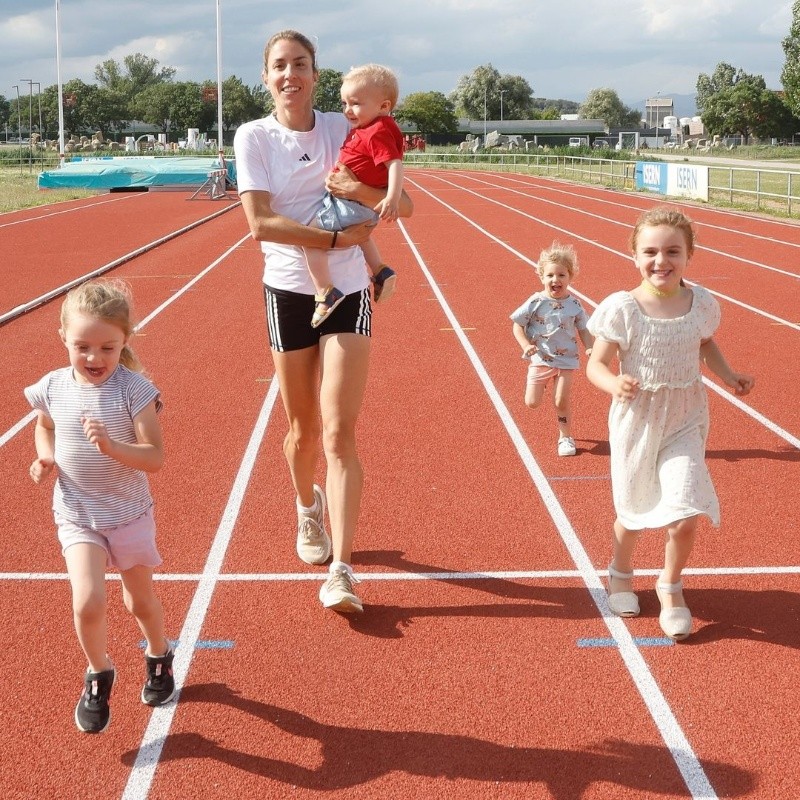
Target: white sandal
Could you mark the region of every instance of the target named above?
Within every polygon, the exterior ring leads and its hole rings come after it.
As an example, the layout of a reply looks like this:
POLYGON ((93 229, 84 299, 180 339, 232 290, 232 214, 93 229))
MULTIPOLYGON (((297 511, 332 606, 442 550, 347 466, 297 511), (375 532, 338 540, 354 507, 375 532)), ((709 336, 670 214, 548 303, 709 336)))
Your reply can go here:
POLYGON ((680 579, 676 584, 665 584, 657 581, 655 588, 661 607, 659 618, 659 623, 664 633, 673 640, 681 640, 686 638, 690 635, 692 628, 692 616, 690 610, 686 607, 665 608, 660 594, 676 594, 682 591, 683 585, 680 579))
POLYGON ((611 579, 616 578, 622 580, 632 580, 634 572, 625 573, 619 571, 609 564, 608 571, 609 575, 608 586, 608 603, 611 610, 615 615, 622 617, 635 617, 639 615, 640 611, 638 597, 634 592, 630 591, 611 593, 611 579))

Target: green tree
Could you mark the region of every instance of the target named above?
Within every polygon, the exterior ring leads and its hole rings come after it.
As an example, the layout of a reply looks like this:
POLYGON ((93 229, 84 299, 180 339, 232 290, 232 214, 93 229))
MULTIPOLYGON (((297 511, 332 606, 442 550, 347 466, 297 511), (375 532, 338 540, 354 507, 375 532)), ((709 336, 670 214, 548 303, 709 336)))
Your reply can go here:
POLYGON ((0 126, 4 127, 9 123, 11 106, 9 101, 2 95, 0 95, 0 126))
MULTIPOLYGON (((98 89, 95 85, 85 83, 79 79, 72 79, 62 85, 64 128, 65 140, 72 136, 78 136, 90 129, 93 112, 93 106, 94 96, 98 89)), ((56 120, 58 111, 56 98, 56 120)))
POLYGON ((319 70, 319 77, 315 91, 314 100, 314 107, 321 111, 342 111, 341 89, 343 73, 333 69, 323 68, 319 70))
POLYGON ((533 90, 525 79, 520 76, 502 75, 490 63, 477 67, 471 74, 463 75, 459 80, 457 86, 450 96, 456 114, 471 119, 488 119, 499 120, 501 116, 505 119, 529 119, 534 112, 533 90))
POLYGON ((764 80, 761 76, 746 76, 733 85, 716 93, 707 99, 702 117, 705 126, 709 133, 723 136, 735 134, 741 135, 746 143, 752 135, 762 139, 773 138, 788 138, 795 130, 796 120, 788 107, 775 92, 766 88, 764 80))
POLYGON ((498 119, 499 117, 499 96, 497 92, 500 82, 500 73, 490 63, 477 67, 471 74, 464 75, 460 78, 455 89, 450 95, 450 99, 458 115, 471 119, 477 119, 492 118, 489 108, 489 97, 498 97, 498 119))
POLYGON ((587 96, 586 101, 579 107, 579 115, 586 119, 602 119, 609 128, 613 128, 639 126, 641 115, 639 111, 625 106, 620 99, 615 91, 609 88, 592 89, 587 96))
POLYGON ((91 107, 87 112, 87 122, 93 130, 100 130, 107 139, 111 131, 118 131, 124 127, 129 117, 128 101, 126 95, 120 90, 101 87, 96 89, 91 97, 91 107))
POLYGON ((172 131, 182 132, 190 128, 199 127, 203 117, 203 106, 201 86, 194 82, 182 82, 178 83, 161 83, 150 86, 136 96, 130 105, 135 117, 158 127, 167 135, 172 131))
POLYGON ((737 69, 725 62, 720 62, 711 76, 701 72, 696 83, 696 106, 698 111, 702 113, 710 99, 716 94, 733 87, 745 74, 741 69, 737 69))
MULTIPOLYGON (((560 120, 562 112, 558 107, 552 105, 546 107, 540 111, 535 111, 536 116, 534 116, 535 119, 548 120, 560 120)), ((568 113, 576 113, 574 112, 565 112, 568 113)))
POLYGON ((274 109, 274 101, 271 95, 262 82, 249 87, 249 89, 255 105, 256 111, 254 118, 259 118, 270 115, 274 109))
POLYGON ((795 0, 792 9, 792 21, 789 35, 781 42, 786 58, 781 76, 786 104, 794 116, 800 118, 800 0, 795 0))
POLYGON ((453 102, 439 91, 413 93, 405 97, 403 101, 395 110, 395 116, 400 121, 414 124, 419 132, 428 134, 443 133, 456 133, 458 127, 453 102))
POLYGON ((498 98, 487 98, 487 108, 492 110, 491 119, 530 119, 534 111, 533 91, 528 82, 520 76, 502 75, 497 90, 498 98))
POLYGON ((124 57, 122 65, 112 59, 106 60, 95 67, 95 76, 100 86, 109 89, 120 91, 131 97, 151 86, 171 81, 177 70, 171 67, 159 67, 159 61, 138 52, 124 57))

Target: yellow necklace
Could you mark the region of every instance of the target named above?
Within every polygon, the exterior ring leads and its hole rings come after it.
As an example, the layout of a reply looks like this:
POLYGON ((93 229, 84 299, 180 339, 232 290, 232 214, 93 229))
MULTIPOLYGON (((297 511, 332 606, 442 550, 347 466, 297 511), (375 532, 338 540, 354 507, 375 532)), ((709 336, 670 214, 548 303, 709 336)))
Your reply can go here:
POLYGON ((679 284, 674 290, 666 291, 661 290, 656 287, 646 279, 641 282, 641 287, 647 292, 659 298, 669 298, 677 295, 682 287, 679 284))

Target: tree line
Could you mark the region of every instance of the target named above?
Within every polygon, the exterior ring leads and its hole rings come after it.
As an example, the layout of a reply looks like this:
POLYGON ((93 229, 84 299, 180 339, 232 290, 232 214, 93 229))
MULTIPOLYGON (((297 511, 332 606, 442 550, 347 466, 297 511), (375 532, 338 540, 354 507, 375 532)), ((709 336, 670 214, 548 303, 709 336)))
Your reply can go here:
MULTIPOLYGON (((126 56, 121 63, 108 59, 95 67, 95 85, 74 78, 62 85, 65 136, 100 131, 107 140, 129 130, 133 120, 141 121, 176 140, 192 127, 206 132, 216 128, 218 111, 217 82, 174 82, 175 68, 160 66, 157 60, 139 53, 126 56)), ((612 88, 592 89, 583 103, 536 98, 530 84, 521 76, 501 74, 490 62, 461 77, 450 96, 437 91, 412 93, 404 97, 394 112, 396 118, 427 134, 456 134, 459 118, 501 120, 559 119, 563 113, 576 113, 586 119, 602 119, 609 128, 639 127, 642 112, 625 106, 612 88)), ((697 82, 697 107, 709 135, 788 138, 800 132, 800 0, 795 0, 789 35, 781 42, 785 55, 781 91, 768 90, 762 75, 752 75, 723 61, 711 75, 700 73, 697 82)), ((7 125, 11 130, 37 132, 45 139, 58 136, 58 90, 55 84, 44 89, 39 95, 9 99, 0 95, 0 125, 7 125)), ((246 86, 235 74, 222 83, 222 132, 229 132, 244 122, 272 113, 273 100, 263 85, 246 86)), ((316 90, 315 105, 322 111, 340 111, 341 71, 322 68, 316 90)))

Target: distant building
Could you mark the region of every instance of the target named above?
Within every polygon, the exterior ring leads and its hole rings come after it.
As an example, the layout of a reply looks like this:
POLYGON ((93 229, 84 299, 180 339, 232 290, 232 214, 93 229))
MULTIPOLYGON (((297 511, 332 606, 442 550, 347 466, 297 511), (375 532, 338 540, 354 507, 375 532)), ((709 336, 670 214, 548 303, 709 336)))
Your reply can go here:
POLYGON ((665 117, 674 116, 674 104, 672 98, 664 98, 660 97, 650 98, 645 101, 645 124, 647 128, 656 128, 665 127, 664 122, 665 117))
MULTIPOLYGON (((606 136, 608 129, 603 119, 577 119, 541 120, 479 120, 459 119, 456 134, 431 134, 425 136, 428 144, 457 144, 465 139, 468 134, 484 139, 488 132, 495 132, 506 135, 516 135, 535 144, 556 146, 561 145, 566 146, 571 137, 582 137, 591 142, 596 138, 606 136)), ((405 133, 416 133, 416 126, 408 123, 400 123, 401 130, 405 133)))

